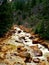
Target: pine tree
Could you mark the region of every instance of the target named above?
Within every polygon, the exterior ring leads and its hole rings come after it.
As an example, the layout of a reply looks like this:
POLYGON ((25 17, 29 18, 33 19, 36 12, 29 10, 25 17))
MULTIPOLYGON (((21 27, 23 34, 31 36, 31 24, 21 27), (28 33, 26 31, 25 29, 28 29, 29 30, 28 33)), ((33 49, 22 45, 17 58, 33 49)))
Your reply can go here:
POLYGON ((36 0, 32 0, 31 3, 31 7, 34 8, 32 7, 36 5, 36 0))
POLYGON ((39 34, 43 39, 44 36, 45 28, 44 24, 44 20, 41 20, 37 25, 35 31, 35 33, 39 34))
POLYGON ((49 39, 49 20, 48 23, 45 33, 45 38, 48 39, 49 39))
POLYGON ((6 1, 8 0, 3 0, 3 2, 0 6, 0 37, 2 37, 11 27, 13 22, 13 18, 12 11, 11 4, 6 1))

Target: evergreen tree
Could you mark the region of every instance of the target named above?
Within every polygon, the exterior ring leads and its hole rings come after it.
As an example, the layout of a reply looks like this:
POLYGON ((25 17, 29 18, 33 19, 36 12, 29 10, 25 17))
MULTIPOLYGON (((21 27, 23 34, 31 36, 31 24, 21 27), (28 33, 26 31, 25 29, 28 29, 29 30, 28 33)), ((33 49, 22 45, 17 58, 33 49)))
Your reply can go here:
POLYGON ((49 20, 48 23, 47 27, 45 31, 45 38, 48 39, 49 39, 49 20))
POLYGON ((35 31, 35 33, 39 34, 42 38, 43 37, 45 36, 43 35, 45 31, 44 22, 44 20, 41 20, 37 25, 35 31))
POLYGON ((3 0, 3 2, 0 6, 0 37, 2 37, 11 27, 13 22, 13 18, 12 11, 11 4, 6 1, 8 0, 3 0))
POLYGON ((31 7, 34 8, 32 7, 36 5, 36 0, 32 0, 31 3, 31 7))

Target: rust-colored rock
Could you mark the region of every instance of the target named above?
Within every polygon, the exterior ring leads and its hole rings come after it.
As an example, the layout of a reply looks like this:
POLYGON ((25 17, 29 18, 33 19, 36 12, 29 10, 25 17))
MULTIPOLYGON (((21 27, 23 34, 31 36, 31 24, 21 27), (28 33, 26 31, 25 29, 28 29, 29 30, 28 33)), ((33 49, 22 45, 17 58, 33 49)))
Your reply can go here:
POLYGON ((35 38, 34 40, 33 38, 33 44, 39 43, 39 38, 35 38))
POLYGON ((30 48, 34 50, 38 50, 38 48, 39 50, 38 45, 34 45, 36 46, 30 46, 30 48))
POLYGON ((34 50, 34 55, 37 56, 42 56, 43 54, 41 50, 34 50))
POLYGON ((42 42, 41 45, 42 45, 49 50, 49 43, 45 42, 42 42))
POLYGON ((33 39, 33 36, 30 36, 29 39, 33 39))
POLYGON ((24 52, 20 52, 19 55, 21 57, 30 58, 30 53, 24 52))
POLYGON ((47 57, 47 61, 49 62, 49 57, 47 57))
POLYGON ((18 46, 17 48, 17 52, 23 52, 24 50, 24 52, 28 50, 26 48, 22 46, 18 46))
POLYGON ((40 44, 44 42, 44 40, 40 40, 38 41, 40 44))
POLYGON ((35 58, 34 57, 33 62, 38 63, 40 62, 40 59, 39 58, 35 58))
POLYGON ((38 65, 46 65, 46 62, 45 61, 41 61, 38 65))

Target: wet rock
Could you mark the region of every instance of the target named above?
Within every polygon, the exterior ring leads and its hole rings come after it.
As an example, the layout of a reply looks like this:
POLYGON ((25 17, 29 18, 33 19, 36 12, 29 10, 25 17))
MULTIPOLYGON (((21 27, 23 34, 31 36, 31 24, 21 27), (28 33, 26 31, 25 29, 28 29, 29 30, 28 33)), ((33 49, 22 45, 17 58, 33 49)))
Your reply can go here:
POLYGON ((34 40, 33 38, 33 44, 35 44, 39 42, 39 38, 35 38, 34 40))
POLYGON ((21 29, 20 31, 19 29, 18 34, 21 33, 21 29))
POLYGON ((43 54, 41 50, 34 50, 35 57, 36 56, 42 56, 43 54))
POLYGON ((33 36, 30 36, 29 39, 33 39, 33 36))
POLYGON ((49 57, 47 57, 47 61, 49 62, 49 57))
POLYGON ((41 63, 40 61, 38 65, 46 65, 46 62, 45 61, 41 61, 41 63))
POLYGON ((35 58, 34 57, 33 62, 38 63, 40 62, 40 59, 39 58, 35 58))
POLYGON ((20 37, 20 39, 26 40, 25 37, 21 36, 23 37, 20 37))

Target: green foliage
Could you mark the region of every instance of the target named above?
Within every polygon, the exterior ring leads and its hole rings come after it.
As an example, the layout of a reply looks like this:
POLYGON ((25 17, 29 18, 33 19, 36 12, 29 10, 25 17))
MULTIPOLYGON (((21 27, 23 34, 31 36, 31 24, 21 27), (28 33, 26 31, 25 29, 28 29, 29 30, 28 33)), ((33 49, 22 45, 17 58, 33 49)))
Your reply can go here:
POLYGON ((15 0, 13 4, 14 5, 15 11, 16 12, 16 18, 17 20, 16 20, 18 22, 18 25, 19 25, 23 23, 24 24, 24 23, 27 23, 28 24, 28 27, 35 27, 36 26, 36 28, 35 28, 35 33, 38 33, 42 38, 45 38, 48 39, 49 38, 49 24, 47 24, 47 20, 49 22, 49 0, 15 0), (21 11, 21 14, 19 15, 19 14, 17 14, 18 11, 21 11), (46 24, 45 24, 45 21, 46 21, 46 24), (36 24, 37 24, 37 27, 36 24), (36 12, 34 13, 34 12, 36 12), (21 17, 22 16, 22 18, 21 17), (21 19, 23 19, 21 20, 21 19))
POLYGON ((31 7, 34 7, 36 4, 36 0, 32 0, 31 3, 31 7))
POLYGON ((36 34, 36 30, 38 34, 39 33, 40 34, 44 32, 44 21, 43 20, 39 20, 41 21, 37 24, 35 32, 36 34))
POLYGON ((4 36, 4 35, 11 27, 13 22, 13 18, 12 11, 11 4, 6 1, 8 0, 4 0, 2 4, 1 6, 0 4, 0 37, 4 36))
POLYGON ((36 0, 36 3, 37 5, 41 3, 43 1, 41 0, 36 0))
POLYGON ((42 20, 37 24, 37 26, 36 25, 35 32, 36 34, 39 34, 41 38, 41 37, 45 39, 49 39, 49 23, 48 22, 45 23, 45 21, 44 20, 42 20), (46 24, 47 23, 47 24, 46 24), (48 24, 48 25, 47 25, 48 24))
POLYGON ((24 4, 25 3, 19 0, 15 0, 14 4, 17 11, 18 10, 23 10, 24 4))

